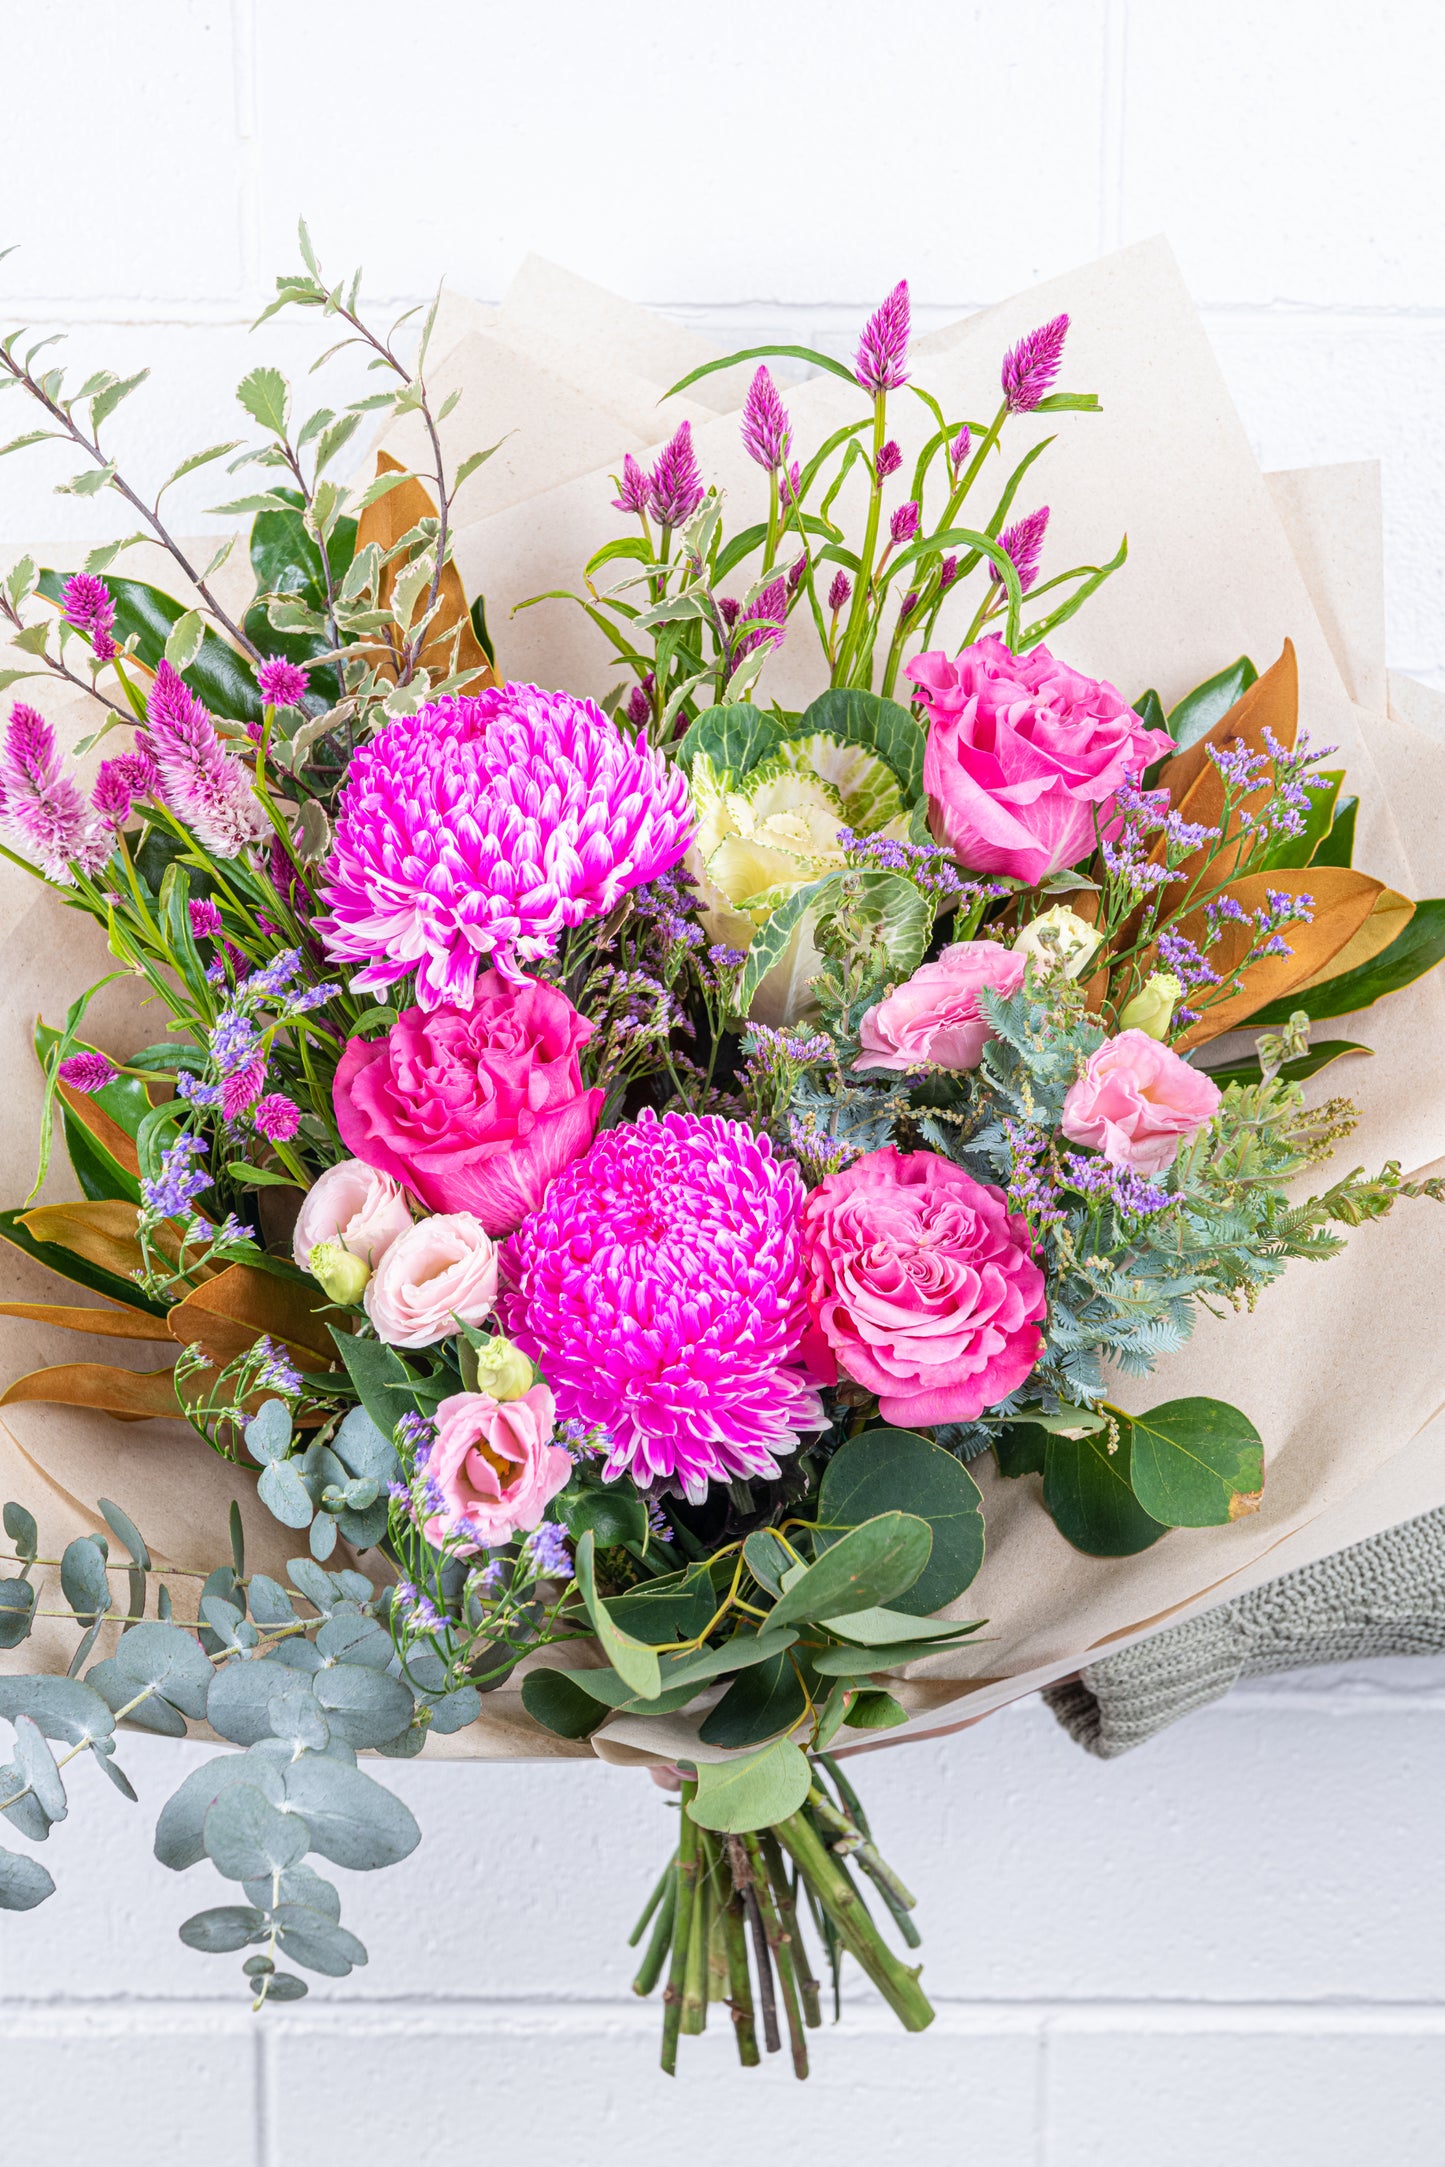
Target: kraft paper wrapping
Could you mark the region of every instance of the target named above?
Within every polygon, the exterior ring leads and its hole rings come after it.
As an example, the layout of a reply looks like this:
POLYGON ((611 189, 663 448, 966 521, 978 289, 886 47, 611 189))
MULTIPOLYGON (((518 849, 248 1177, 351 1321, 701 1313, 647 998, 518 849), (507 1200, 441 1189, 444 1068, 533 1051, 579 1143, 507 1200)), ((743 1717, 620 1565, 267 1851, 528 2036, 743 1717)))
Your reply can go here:
MULTIPOLYGON (((1033 496, 1052 505, 1047 569, 1108 558, 1127 529, 1130 560, 1054 641, 1065 660, 1134 693, 1153 683, 1168 704, 1242 651, 1264 667, 1291 637, 1299 654, 1303 723, 1316 743, 1333 743, 1362 802, 1356 864, 1417 897, 1439 891, 1445 860, 1445 696, 1385 674, 1378 474, 1358 466, 1262 477, 1168 249, 1156 241, 1113 256, 917 342, 915 371, 952 414, 986 419, 996 405, 998 360, 1009 342, 1064 308, 1073 319, 1062 388, 1098 391, 1103 414, 1058 416, 1033 496)), ((1266 1441, 1267 1479, 1261 1512, 1224 1529, 1173 1531, 1136 1559, 1092 1560, 1071 1549, 1042 1510, 1035 1477, 1008 1483, 977 1461, 989 1536, 985 1567, 954 1610, 989 1622, 968 1649, 911 1666, 893 1683, 912 1720, 877 1747, 948 1728, 1077 1668, 1093 1650, 1130 1639, 1445 1500, 1445 1356, 1438 1324, 1445 1213, 1419 1202, 1351 1235, 1345 1255, 1326 1265, 1295 1264, 1247 1317, 1199 1318, 1191 1345, 1115 1395, 1134 1408, 1197 1392, 1245 1407, 1266 1441)), ((728 489, 730 527, 758 515, 761 477, 739 449, 736 411, 747 372, 709 379, 663 406, 659 396, 707 351, 691 334, 542 263, 530 262, 496 311, 447 297, 432 341, 434 383, 464 393, 447 425, 452 455, 515 431, 458 500, 457 549, 468 593, 482 590, 505 674, 599 693, 618 680, 608 648, 578 608, 558 601, 510 614, 533 594, 576 586, 586 556, 625 524, 608 506, 624 451, 644 457, 688 414, 704 476, 728 489)), ((161 1563, 205 1568, 227 1559, 226 1506, 241 1496, 254 1563, 273 1572, 296 1542, 250 1499, 249 1482, 172 1423, 118 1424, 65 1409, 17 1407, 0 1427, 0 1491, 35 1510, 48 1548, 99 1524, 93 1499, 111 1495, 137 1518, 161 1563)), ((1356 1096, 1364 1118, 1325 1176, 1393 1156, 1414 1173, 1445 1161, 1445 994, 1435 973, 1383 1006, 1328 1027, 1376 1049, 1307 1088, 1356 1096)), ((52 1017, 106 965, 98 931, 6 865, 0 887, 9 976, 3 1053, 9 1119, 0 1138, 7 1201, 29 1188, 40 1093, 27 1035, 37 1008, 52 1017)), ((464 1759, 575 1756, 639 1762, 696 1752, 695 1718, 613 1718, 588 1748, 554 1740, 528 1723, 514 1682, 488 1698, 480 1722, 427 1751, 464 1759)), ((844 385, 817 377, 785 391, 800 449, 858 413, 844 385)), ((90 1351, 71 1337, 0 1318, 0 1368, 7 1374, 90 1351)), ((799 704, 823 686, 801 634, 768 663, 760 694, 799 704)), ((95 1038, 118 1047, 159 1035, 122 986, 96 1000, 95 1038)), ((13 1298, 55 1299, 49 1275, 10 1252, 0 1266, 13 1298)), ((9 1667, 66 1662, 74 1635, 45 1623, 9 1667)), ((89 726, 76 702, 26 687, 69 740, 89 726)), ((927 419, 900 398, 896 430, 908 455, 927 419)), ((1015 423, 1014 459, 1046 428, 1044 418, 1015 423)), ((381 440, 400 456, 416 451, 403 423, 381 440)), ((63 1169, 45 1193, 67 1193, 63 1169)))

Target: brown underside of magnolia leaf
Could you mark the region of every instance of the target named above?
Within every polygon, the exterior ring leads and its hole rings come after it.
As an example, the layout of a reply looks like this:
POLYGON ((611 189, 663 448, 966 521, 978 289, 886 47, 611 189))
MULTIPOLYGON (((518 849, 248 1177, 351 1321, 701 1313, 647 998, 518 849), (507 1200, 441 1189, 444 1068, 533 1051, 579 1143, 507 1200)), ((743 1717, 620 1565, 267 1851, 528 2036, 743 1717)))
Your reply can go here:
POLYGON ((1165 759, 1159 778, 1160 786, 1169 788, 1171 805, 1180 811, 1189 793, 1203 776, 1221 780, 1209 754, 1210 747, 1221 750, 1243 744, 1254 755, 1268 752, 1264 734, 1267 729, 1286 750, 1293 750, 1298 730, 1298 670, 1293 643, 1286 638, 1280 657, 1195 744, 1165 759))
MULTIPOLYGON (((22 1215, 20 1222, 34 1239, 62 1247, 126 1281, 143 1267, 144 1259, 136 1233, 138 1207, 126 1200, 80 1200, 36 1207, 22 1215)), ((174 1263, 179 1254, 181 1234, 173 1222, 163 1222, 153 1237, 157 1250, 174 1263)), ((199 1267, 209 1275, 211 1267, 199 1267)))
POLYGON ((62 1081, 56 1086, 68 1112, 115 1162, 134 1177, 140 1179, 140 1165, 135 1143, 131 1135, 88 1095, 77 1091, 62 1081))
POLYGON ((1347 971, 1362 967, 1388 948, 1410 922, 1415 910, 1414 901, 1386 887, 1377 897, 1370 916, 1346 945, 1331 958, 1328 963, 1293 990, 1302 991, 1323 984, 1347 971))
POLYGON ((138 1371, 92 1363, 59 1365, 35 1371, 12 1381, 0 1397, 0 1406, 29 1402, 68 1405, 107 1413, 122 1421, 181 1416, 170 1369, 138 1371))
POLYGON ((165 1321, 171 1338, 200 1347, 218 1368, 244 1355, 262 1333, 280 1343, 299 1367, 312 1371, 336 1366, 335 1348, 324 1318, 318 1312, 329 1307, 320 1288, 310 1290, 252 1266, 234 1263, 174 1307, 165 1321))
POLYGON ((0 1302, 0 1314, 83 1333, 131 1340, 171 1342, 165 1320, 141 1309, 18 1302, 0 1302))
MULTIPOLYGON (((498 680, 473 630, 460 574, 454 560, 444 566, 438 590, 438 608, 428 627, 419 660, 435 680, 453 674, 468 673, 471 680, 466 689, 473 694, 498 680)), ((375 542, 383 556, 423 519, 438 517, 437 506, 421 483, 413 478, 394 487, 363 510, 358 521, 356 550, 375 542)), ((361 649, 380 674, 395 680, 397 667, 387 647, 370 643, 361 649)), ((377 476, 404 471, 403 463, 381 450, 376 457, 377 476)), ((389 606, 396 567, 390 564, 383 569, 380 590, 381 607, 389 606)))
MULTIPOLYGON (((1254 1011, 1301 988, 1346 947, 1369 918, 1383 885, 1350 868, 1316 867, 1298 871, 1276 871, 1252 874, 1230 885, 1226 892, 1250 912, 1263 905, 1268 891, 1313 896, 1313 920, 1284 928, 1290 954, 1262 958, 1246 971, 1239 991, 1207 1007, 1197 1024, 1175 1041, 1176 1051, 1185 1052, 1240 1026, 1254 1011)), ((1226 982, 1250 948, 1252 927, 1227 924, 1209 957, 1226 982)), ((1202 910, 1185 920, 1181 930, 1188 939, 1203 943, 1206 916, 1202 910)))

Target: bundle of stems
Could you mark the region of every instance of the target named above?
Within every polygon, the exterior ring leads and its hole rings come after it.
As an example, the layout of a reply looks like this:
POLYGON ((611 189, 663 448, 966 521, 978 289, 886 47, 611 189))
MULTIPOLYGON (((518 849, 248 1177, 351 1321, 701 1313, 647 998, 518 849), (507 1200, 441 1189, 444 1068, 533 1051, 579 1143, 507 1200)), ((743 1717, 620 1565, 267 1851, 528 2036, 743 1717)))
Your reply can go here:
POLYGON ((740 2062, 746 2067, 760 2064, 759 2026, 767 2053, 780 2052, 785 2025, 795 2076, 809 2074, 806 2031, 822 2023, 821 1990, 801 1930, 801 1914, 809 1914, 831 1977, 836 2019, 842 1958, 851 1953, 909 2031, 926 2029, 935 2014, 919 1986, 919 1967, 907 1967, 884 1942, 849 1864, 868 1878, 910 1949, 921 1941, 911 1915, 916 1900, 879 1854, 858 1797, 831 1756, 814 1756, 814 1781, 802 1808, 768 1829, 724 1834, 699 1825, 691 1816, 696 1781, 682 1782, 679 1841, 629 1939, 632 1947, 648 1940, 633 1986, 639 1997, 651 1994, 665 1974, 661 2067, 675 2075, 679 2036, 702 2034, 712 2003, 729 2008, 740 2062))

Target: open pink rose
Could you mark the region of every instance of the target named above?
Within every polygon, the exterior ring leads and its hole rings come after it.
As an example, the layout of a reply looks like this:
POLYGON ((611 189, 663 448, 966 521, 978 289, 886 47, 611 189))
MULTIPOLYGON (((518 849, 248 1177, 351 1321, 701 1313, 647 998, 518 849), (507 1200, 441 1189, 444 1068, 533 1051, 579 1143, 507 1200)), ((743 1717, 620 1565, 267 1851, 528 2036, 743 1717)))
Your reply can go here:
POLYGON ((826 1179, 810 1197, 803 1216, 809 1308, 833 1356, 848 1376, 878 1394, 884 1419, 911 1425, 973 1420, 1024 1382, 1041 1352, 1046 1278, 1033 1257, 1027 1222, 1009 1213, 1003 1193, 928 1150, 902 1155, 892 1146, 863 1155, 853 1166, 826 1179))
POLYGON ((1089 1058, 1065 1097, 1060 1127, 1071 1141, 1098 1149, 1107 1161, 1146 1174, 1160 1172, 1174 1160, 1182 1138, 1192 1135, 1212 1119, 1222 1098, 1214 1081, 1140 1029, 1126 1029, 1104 1043, 1089 1058))
POLYGON ((1019 878, 1031 885, 1087 856, 1096 842, 1096 814, 1108 826, 1110 801, 1118 787, 1173 747, 1167 733, 1147 729, 1114 686, 1087 678, 1054 659, 1044 645, 1015 657, 998 637, 989 635, 952 658, 939 651, 921 655, 904 672, 919 688, 930 720, 923 774, 932 832, 970 870, 1019 878))
POLYGON ((293 1254, 298 1267, 309 1270, 312 1248, 323 1242, 340 1242, 349 1253, 374 1268, 389 1246, 412 1226, 412 1214, 399 1183, 354 1157, 325 1170, 305 1195, 293 1233, 293 1254))
POLYGON ((513 984, 491 969, 479 976, 472 1008, 407 1009, 383 1041, 350 1040, 337 1069, 333 1097, 341 1138, 355 1155, 407 1185, 431 1210, 471 1213, 493 1234, 509 1233, 540 1201, 552 1179, 591 1144, 604 1093, 583 1088, 578 1054, 594 1028, 557 989, 536 981, 513 984))
POLYGON ((953 943, 863 1016, 859 1032, 862 1051, 853 1064, 854 1070, 877 1069, 905 1070, 927 1062, 953 1071, 977 1067, 986 1040, 994 1035, 977 998, 984 987, 1008 997, 1023 984, 1027 962, 1025 955, 986 940, 953 943))
POLYGON ((472 1548, 493 1548, 520 1531, 531 1531, 540 1523, 546 1504, 568 1484, 572 1464, 567 1451, 550 1443, 555 1421, 555 1403, 549 1387, 539 1382, 521 1397, 501 1404, 484 1393, 459 1393, 442 1401, 437 1410, 437 1432, 426 1470, 440 1492, 444 1506, 424 1525, 427 1540, 437 1546, 448 1535, 461 1534, 472 1548))
POLYGON ((471 1213, 429 1216, 413 1225, 387 1249, 365 1290, 362 1302, 378 1337, 392 1346, 414 1348, 430 1345, 458 1331, 457 1319, 477 1327, 493 1312, 498 1286, 498 1246, 471 1213))

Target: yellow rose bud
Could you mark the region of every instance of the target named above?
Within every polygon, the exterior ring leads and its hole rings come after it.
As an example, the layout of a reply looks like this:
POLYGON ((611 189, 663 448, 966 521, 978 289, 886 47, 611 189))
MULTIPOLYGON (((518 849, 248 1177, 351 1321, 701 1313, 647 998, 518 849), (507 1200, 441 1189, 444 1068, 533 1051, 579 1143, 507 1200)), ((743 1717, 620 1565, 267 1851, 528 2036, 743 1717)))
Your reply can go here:
POLYGON ((488 1340, 485 1346, 474 1350, 477 1372, 476 1390, 500 1403, 522 1398, 534 1383, 535 1373, 531 1361, 506 1338, 498 1336, 488 1340))
POLYGON ((1025 926, 1013 943, 1014 949, 1033 959, 1045 975, 1061 968, 1071 979, 1080 976, 1101 944, 1101 934, 1068 905, 1056 905, 1040 914, 1025 926))
POLYGON ((1162 1043, 1167 1036, 1174 1009, 1184 990, 1181 981, 1172 973, 1156 972, 1147 981, 1143 988, 1124 1008, 1119 1018, 1119 1030, 1136 1029, 1162 1043))
POLYGON ((313 1243, 310 1251, 308 1269, 332 1302, 349 1306, 359 1302, 371 1278, 371 1269, 367 1262, 351 1253, 339 1239, 313 1243))

